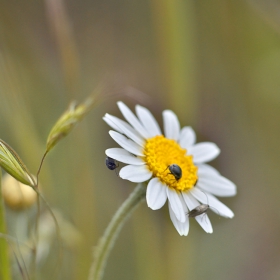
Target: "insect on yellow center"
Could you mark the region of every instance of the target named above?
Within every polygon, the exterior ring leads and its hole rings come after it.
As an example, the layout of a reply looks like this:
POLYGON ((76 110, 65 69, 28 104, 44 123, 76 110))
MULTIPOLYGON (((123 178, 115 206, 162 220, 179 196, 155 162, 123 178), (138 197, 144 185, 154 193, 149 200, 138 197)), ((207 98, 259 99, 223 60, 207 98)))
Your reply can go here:
POLYGON ((193 188, 198 178, 197 173, 198 168, 194 165, 193 160, 191 155, 187 155, 187 150, 180 147, 180 145, 175 140, 168 139, 161 135, 162 136, 156 136, 152 138, 147 139, 144 149, 145 160, 147 165, 149 169, 153 174, 153 176, 159 178, 160 181, 164 183, 169 187, 179 191, 184 191, 193 188), (181 169, 182 173, 182 177, 176 180, 175 176, 169 171, 169 166, 173 164, 178 165, 181 169))

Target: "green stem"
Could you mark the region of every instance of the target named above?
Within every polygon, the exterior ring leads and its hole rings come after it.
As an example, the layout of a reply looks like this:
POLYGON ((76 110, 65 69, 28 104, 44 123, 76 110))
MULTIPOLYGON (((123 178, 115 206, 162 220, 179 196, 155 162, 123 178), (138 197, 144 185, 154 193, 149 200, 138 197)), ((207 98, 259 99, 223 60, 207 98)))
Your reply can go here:
POLYGON ((146 188, 144 184, 139 184, 126 200, 121 206, 115 214, 106 229, 103 236, 100 239, 94 251, 94 260, 91 267, 89 276, 88 280, 98 280, 102 279, 103 274, 106 263, 110 252, 119 233, 126 220, 132 213, 141 202, 142 202, 146 192, 146 188))
MULTIPOLYGON (((8 250, 8 246, 7 242, 5 238, 0 237, 0 279, 5 280, 11 280, 10 267, 8 250)), ((2 173, 0 168, 0 231, 1 235, 6 233, 5 216, 4 205, 2 197, 1 185, 1 181, 2 173)))

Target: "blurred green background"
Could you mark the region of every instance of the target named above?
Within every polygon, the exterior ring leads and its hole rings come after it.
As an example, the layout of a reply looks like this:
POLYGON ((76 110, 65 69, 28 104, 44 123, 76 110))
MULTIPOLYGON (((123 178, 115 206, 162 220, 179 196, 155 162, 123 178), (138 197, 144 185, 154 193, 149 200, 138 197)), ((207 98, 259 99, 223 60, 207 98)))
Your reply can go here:
MULTIPOLYGON (((108 134, 109 127, 101 119, 106 112, 120 116, 115 101, 122 100, 132 108, 139 103, 151 110, 162 126, 162 109, 173 109, 179 117, 182 126, 192 125, 198 135, 198 141, 214 141, 221 149, 221 155, 212 164, 238 186, 237 197, 220 199, 234 211, 236 217, 230 221, 210 213, 214 234, 208 235, 192 220, 188 237, 180 237, 170 221, 167 207, 159 211, 151 211, 144 202, 132 216, 123 229, 110 256, 104 279, 158 279, 162 280, 205 279, 280 279, 280 213, 279 209, 280 183, 279 163, 280 159, 280 3, 275 0, 228 1, 222 0, 209 0, 93 1, 56 0, 34 1, 0 0, 0 136, 16 150, 32 172, 36 173, 50 129, 72 100, 81 101, 101 87, 101 102, 70 135, 56 146, 47 157, 41 173, 42 189, 49 203, 77 228, 82 237, 82 241, 65 249, 62 271, 58 279, 87 279, 92 256, 92 246, 96 244, 113 214, 134 188, 134 184, 120 179, 104 165, 105 149, 117 146, 108 134)), ((51 248, 48 258, 40 268, 37 279, 48 279, 58 253, 51 248)), ((10 224, 23 217, 7 209, 10 224)))

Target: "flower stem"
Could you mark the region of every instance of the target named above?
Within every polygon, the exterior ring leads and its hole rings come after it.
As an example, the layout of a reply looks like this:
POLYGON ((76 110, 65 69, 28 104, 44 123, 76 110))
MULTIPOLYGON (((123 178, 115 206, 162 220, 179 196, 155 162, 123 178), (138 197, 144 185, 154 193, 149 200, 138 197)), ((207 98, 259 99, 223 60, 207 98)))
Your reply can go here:
POLYGON ((105 266, 110 252, 119 233, 126 220, 132 213, 141 202, 142 202, 146 192, 146 188, 144 184, 139 184, 126 200, 121 206, 115 214, 106 229, 103 235, 100 239, 94 251, 94 259, 91 267, 89 276, 88 280, 101 280, 103 275, 105 266))
MULTIPOLYGON (((8 249, 6 238, 2 237, 0 237, 0 279, 5 280, 9 280, 11 279, 10 268, 9 260, 8 249)), ((5 218, 4 206, 2 196, 1 185, 1 181, 2 173, 0 169, 0 233, 5 235, 6 231, 5 218)))

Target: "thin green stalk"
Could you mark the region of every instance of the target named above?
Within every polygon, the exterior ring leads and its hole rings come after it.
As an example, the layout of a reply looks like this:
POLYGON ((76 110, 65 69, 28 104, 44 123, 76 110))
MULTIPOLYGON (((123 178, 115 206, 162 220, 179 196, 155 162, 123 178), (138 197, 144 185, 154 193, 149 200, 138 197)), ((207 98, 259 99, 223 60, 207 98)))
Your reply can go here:
MULTIPOLYGON (((11 280, 10 267, 9 259, 8 246, 7 242, 5 238, 0 237, 0 279, 3 280, 11 280)), ((6 232, 5 217, 4 206, 2 196, 1 185, 1 181, 2 173, 0 168, 0 233, 5 234, 6 232)))
POLYGON ((144 198, 146 192, 146 188, 144 184, 139 184, 126 200, 121 206, 115 214, 106 229, 103 236, 100 239, 97 246, 94 249, 94 260, 91 267, 89 276, 88 280, 101 280, 103 275, 105 266, 110 252, 120 231, 124 224, 126 220, 132 213, 144 198))

